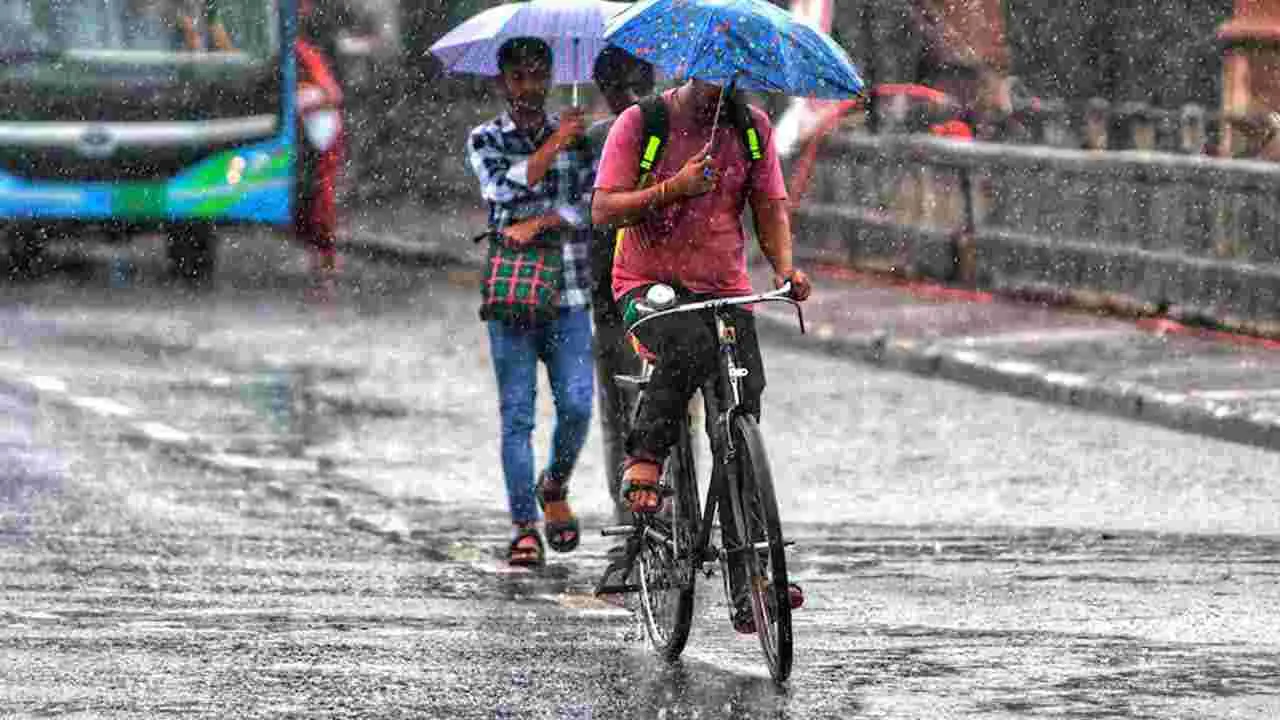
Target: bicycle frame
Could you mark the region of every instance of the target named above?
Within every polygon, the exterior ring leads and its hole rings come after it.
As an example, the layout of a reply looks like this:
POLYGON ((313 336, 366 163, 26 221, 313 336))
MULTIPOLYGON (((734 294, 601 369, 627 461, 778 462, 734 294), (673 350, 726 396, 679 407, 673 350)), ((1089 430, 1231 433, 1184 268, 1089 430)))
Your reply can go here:
MULTIPOLYGON (((748 371, 738 365, 736 330, 726 311, 731 307, 768 302, 784 302, 796 309, 802 335, 805 331, 802 307, 790 295, 790 283, 786 283, 776 291, 747 296, 717 299, 683 304, 669 309, 655 311, 640 303, 639 308, 644 315, 629 328, 632 333, 644 323, 672 314, 691 312, 713 312, 717 337, 719 371, 707 385, 714 385, 714 397, 707 397, 704 385, 704 403, 708 419, 715 417, 714 430, 711 434, 712 454, 718 462, 712 469, 707 498, 702 510, 702 519, 695 545, 697 551, 695 572, 705 563, 717 559, 718 555, 711 545, 712 522, 724 493, 727 473, 723 470, 737 458, 729 428, 736 414, 741 412, 742 382, 748 371)), ((652 368, 646 360, 642 377, 646 379, 652 368)), ((688 419, 681 422, 682 432, 687 432, 688 419)), ((741 548, 727 549, 723 552, 738 552, 741 548)), ((662 538, 668 545, 672 539, 662 538)))

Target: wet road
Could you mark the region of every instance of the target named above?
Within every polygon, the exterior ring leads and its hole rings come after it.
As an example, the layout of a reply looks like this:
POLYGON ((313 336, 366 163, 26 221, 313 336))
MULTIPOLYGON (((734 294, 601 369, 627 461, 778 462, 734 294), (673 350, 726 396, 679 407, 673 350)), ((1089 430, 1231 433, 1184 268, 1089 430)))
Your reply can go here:
MULTIPOLYGON (((133 279, 121 288, 101 262, 0 294, 0 716, 153 717, 160 715, 239 717, 626 718, 1275 717, 1280 714, 1280 491, 1280 455, 847 363, 768 342, 765 421, 787 527, 798 542, 791 559, 810 604, 798 615, 796 676, 783 691, 766 678, 755 640, 735 638, 724 619, 717 579, 703 584, 700 616, 683 665, 667 669, 647 655, 630 615, 587 595, 608 543, 589 530, 605 521, 599 438, 593 429, 574 491, 589 529, 582 549, 538 576, 505 572, 496 559, 507 533, 496 449, 497 411, 482 328, 475 319, 472 277, 351 261, 345 281, 327 302, 308 291, 299 255, 284 246, 258 244, 254 257, 227 252, 216 290, 192 295, 158 281, 161 265, 141 252, 133 279)), ((544 456, 552 406, 544 391, 537 447, 544 456)))

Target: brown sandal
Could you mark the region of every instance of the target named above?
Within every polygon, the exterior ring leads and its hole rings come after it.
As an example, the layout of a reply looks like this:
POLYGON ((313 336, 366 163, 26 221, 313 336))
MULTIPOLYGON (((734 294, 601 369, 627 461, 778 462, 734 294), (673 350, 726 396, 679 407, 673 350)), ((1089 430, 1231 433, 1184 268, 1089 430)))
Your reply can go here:
POLYGON ((536 495, 545 517, 545 530, 547 537, 547 543, 554 551, 562 553, 570 552, 577 548, 580 540, 580 528, 579 523, 568 503, 568 488, 566 482, 552 483, 545 472, 539 476, 536 487, 536 495))
POLYGON ((624 485, 624 495, 628 501, 632 512, 650 514, 659 512, 662 507, 662 494, 659 482, 662 467, 660 463, 642 458, 628 457, 624 465, 623 481, 624 485))

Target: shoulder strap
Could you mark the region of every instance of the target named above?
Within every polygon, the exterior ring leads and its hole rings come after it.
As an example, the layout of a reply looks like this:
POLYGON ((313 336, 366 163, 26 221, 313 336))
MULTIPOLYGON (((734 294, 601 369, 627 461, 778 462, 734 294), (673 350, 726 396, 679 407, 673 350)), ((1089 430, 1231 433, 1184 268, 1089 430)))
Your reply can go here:
POLYGON ((660 95, 655 95, 644 99, 639 104, 643 120, 643 132, 639 158, 640 178, 639 186, 644 187, 650 173, 660 158, 665 147, 668 131, 668 112, 665 104, 660 95))
POLYGON ((747 155, 749 162, 753 163, 762 159, 763 151, 759 135, 754 125, 752 114, 747 104, 735 98, 730 98, 728 111, 732 122, 741 140, 744 149, 747 155))

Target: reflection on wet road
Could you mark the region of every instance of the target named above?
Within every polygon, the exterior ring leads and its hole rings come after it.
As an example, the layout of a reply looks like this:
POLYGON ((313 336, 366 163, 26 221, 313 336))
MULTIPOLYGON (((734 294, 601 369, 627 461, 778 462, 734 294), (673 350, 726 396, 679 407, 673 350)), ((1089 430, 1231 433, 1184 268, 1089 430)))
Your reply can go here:
MULTIPOLYGON (((496 457, 497 410, 472 288, 448 274, 351 263, 349 279, 330 305, 307 305, 302 279, 286 269, 262 283, 260 266, 298 267, 283 249, 268 262, 229 258, 220 290, 193 296, 149 280, 145 263, 133 288, 112 291, 102 272, 3 291, 0 402, 0 715, 148 717, 765 718, 1280 717, 1280 492, 1280 458, 1260 451, 856 366, 771 344, 765 425, 777 474, 787 479, 782 511, 796 545, 791 568, 809 596, 797 619, 797 667, 792 684, 779 689, 766 676, 755 639, 736 637, 727 623, 718 577, 700 581, 698 619, 683 663, 668 668, 647 652, 630 614, 588 595, 609 542, 589 531, 606 520, 598 436, 593 432, 574 491, 588 528, 582 549, 539 574, 506 572, 496 558, 507 537, 496 457)), ((543 392, 541 453, 551 404, 543 392)))

